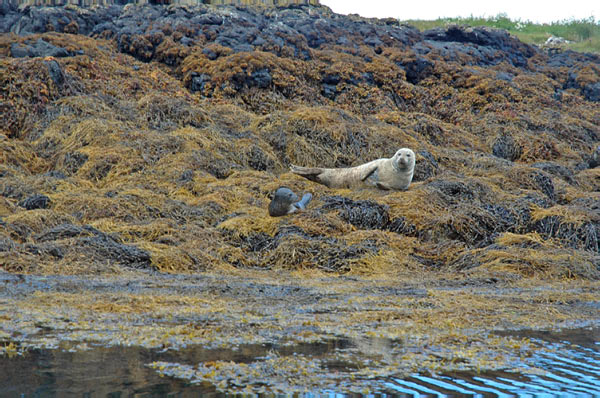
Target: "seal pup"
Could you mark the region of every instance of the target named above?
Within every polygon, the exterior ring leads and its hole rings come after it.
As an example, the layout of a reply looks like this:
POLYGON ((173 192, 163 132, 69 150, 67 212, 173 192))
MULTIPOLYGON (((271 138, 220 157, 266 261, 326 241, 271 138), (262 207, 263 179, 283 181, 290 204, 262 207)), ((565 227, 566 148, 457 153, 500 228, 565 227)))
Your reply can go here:
POLYGON ((268 207, 269 216, 276 217, 294 213, 298 211, 304 210, 312 198, 312 194, 308 193, 304 194, 300 201, 298 197, 293 191, 286 187, 279 187, 275 192, 273 198, 268 207))
POLYGON ((401 148, 390 158, 380 158, 358 166, 347 168, 313 168, 291 165, 290 168, 293 173, 300 175, 308 179, 322 184, 332 188, 376 187, 383 190, 406 190, 410 184, 413 178, 415 163, 415 154, 410 148, 401 148))

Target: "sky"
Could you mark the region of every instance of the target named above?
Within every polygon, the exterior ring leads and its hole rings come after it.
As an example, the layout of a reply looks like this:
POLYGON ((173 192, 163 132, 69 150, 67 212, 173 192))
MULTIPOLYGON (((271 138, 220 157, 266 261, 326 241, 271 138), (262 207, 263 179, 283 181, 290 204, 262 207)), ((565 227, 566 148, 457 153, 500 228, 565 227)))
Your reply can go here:
POLYGON ((597 22, 600 18, 600 0, 548 0, 544 1, 514 0, 493 1, 481 0, 438 0, 432 1, 416 0, 320 0, 320 3, 329 7, 336 13, 344 14, 355 13, 365 17, 385 18, 390 17, 402 20, 418 19, 427 20, 449 17, 492 17, 502 13, 507 14, 510 19, 540 23, 546 23, 568 19, 586 19, 592 16, 597 22))

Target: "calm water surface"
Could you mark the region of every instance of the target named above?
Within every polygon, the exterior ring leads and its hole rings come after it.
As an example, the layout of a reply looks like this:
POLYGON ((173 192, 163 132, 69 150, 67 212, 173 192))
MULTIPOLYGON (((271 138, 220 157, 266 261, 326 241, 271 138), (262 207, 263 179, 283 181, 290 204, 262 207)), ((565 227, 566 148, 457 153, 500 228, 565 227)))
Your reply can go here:
MULTIPOLYGON (((246 346, 236 350, 205 350, 201 348, 193 348, 180 352, 158 352, 146 349, 117 347, 109 348, 93 348, 87 351, 71 352, 60 350, 35 350, 13 358, 0 357, 0 397, 60 397, 64 396, 83 397, 227 397, 227 394, 218 393, 212 385, 191 385, 175 379, 160 376, 144 365, 154 361, 168 361, 191 364, 211 360, 224 360, 238 362, 248 362, 265 353, 266 348, 262 346, 246 346)), ((464 372, 432 376, 416 374, 404 379, 393 378, 386 380, 387 391, 369 397, 581 397, 600 397, 600 329, 576 329, 557 333, 541 332, 520 332, 519 336, 543 341, 552 351, 540 353, 521 365, 522 373, 496 371, 480 373, 464 372)), ((347 340, 314 345, 305 345, 278 349, 279 355, 288 355, 294 352, 317 355, 349 346, 347 340)), ((304 397, 341 397, 345 395, 330 391, 314 391, 304 397)))

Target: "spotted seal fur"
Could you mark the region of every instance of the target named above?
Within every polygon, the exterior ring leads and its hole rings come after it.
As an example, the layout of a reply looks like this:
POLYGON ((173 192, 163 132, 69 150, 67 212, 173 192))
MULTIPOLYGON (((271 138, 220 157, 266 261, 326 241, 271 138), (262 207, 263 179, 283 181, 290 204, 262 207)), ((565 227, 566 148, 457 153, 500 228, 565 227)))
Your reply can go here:
POLYGON ((308 179, 322 184, 332 188, 344 188, 375 187, 384 190, 404 190, 408 189, 413 177, 415 165, 415 154, 410 148, 401 148, 390 158, 380 158, 358 166, 346 168, 330 168, 306 167, 291 165, 291 171, 308 179))

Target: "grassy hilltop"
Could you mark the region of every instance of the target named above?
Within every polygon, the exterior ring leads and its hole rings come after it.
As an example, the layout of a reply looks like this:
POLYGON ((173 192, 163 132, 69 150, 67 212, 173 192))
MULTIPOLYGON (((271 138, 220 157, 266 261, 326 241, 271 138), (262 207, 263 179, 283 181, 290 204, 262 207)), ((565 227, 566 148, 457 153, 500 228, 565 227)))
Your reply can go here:
POLYGON ((574 19, 545 23, 535 23, 528 21, 512 20, 505 15, 501 14, 494 17, 444 18, 432 21, 420 20, 403 20, 402 22, 424 30, 456 24, 470 26, 486 26, 506 30, 517 37, 522 41, 529 44, 543 45, 550 36, 562 38, 569 41, 559 46, 576 51, 600 53, 600 22, 596 21, 594 17, 578 20, 574 19))

